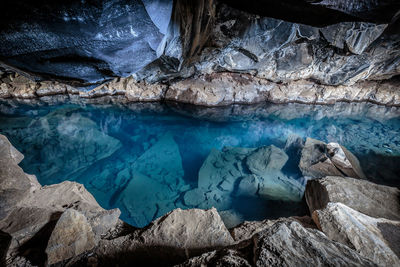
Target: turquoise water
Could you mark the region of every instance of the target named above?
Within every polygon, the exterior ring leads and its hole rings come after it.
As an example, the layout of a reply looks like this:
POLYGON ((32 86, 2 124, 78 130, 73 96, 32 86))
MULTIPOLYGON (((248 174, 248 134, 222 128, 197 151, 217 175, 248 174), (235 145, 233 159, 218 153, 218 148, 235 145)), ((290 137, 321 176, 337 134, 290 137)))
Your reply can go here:
POLYGON ((98 104, 80 101, 74 104, 40 102, 28 103, 3 100, 0 104, 0 132, 8 137, 15 147, 26 156, 20 165, 26 172, 36 175, 42 185, 58 183, 66 180, 82 182, 104 208, 120 208, 122 212, 121 218, 134 226, 143 227, 153 220, 175 208, 204 208, 217 207, 227 225, 232 226, 244 220, 258 220, 283 216, 307 214, 303 193, 307 178, 303 177, 298 167, 300 149, 296 142, 301 138, 311 137, 327 142, 338 142, 346 147, 358 157, 369 180, 394 186, 400 186, 400 112, 398 108, 387 108, 369 104, 352 104, 344 103, 333 106, 310 106, 297 104, 283 105, 272 105, 234 106, 222 108, 204 108, 172 104, 139 103, 126 105, 98 104), (255 176, 254 164, 265 151, 274 155, 268 171, 255 176), (256 190, 250 186, 258 176, 264 181, 264 187, 256 190), (287 139, 295 141, 291 146, 287 139))

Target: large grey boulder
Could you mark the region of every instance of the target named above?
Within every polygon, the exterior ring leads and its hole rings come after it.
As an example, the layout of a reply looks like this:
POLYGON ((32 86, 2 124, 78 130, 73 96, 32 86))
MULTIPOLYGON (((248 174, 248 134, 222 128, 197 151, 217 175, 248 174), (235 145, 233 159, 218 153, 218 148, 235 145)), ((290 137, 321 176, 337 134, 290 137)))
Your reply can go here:
POLYGON ((356 178, 365 178, 365 175, 362 170, 358 159, 349 151, 344 147, 336 143, 331 143, 327 144, 321 141, 311 138, 307 138, 303 149, 301 153, 301 157, 299 167, 304 176, 309 176, 313 178, 319 178, 331 175, 332 176, 348 176, 356 178))
POLYGON ((355 251, 344 245, 330 240, 324 234, 317 230, 303 228, 299 222, 290 221, 277 223, 257 234, 253 237, 254 247, 254 264, 257 266, 264 266, 268 265, 273 266, 376 266, 373 262, 360 255, 355 251))
POLYGON ((319 228, 331 239, 338 242, 355 249, 358 253, 374 262, 380 266, 396 266, 400 265, 400 251, 399 247, 400 241, 400 222, 379 218, 373 218, 348 207, 345 204, 329 202, 324 210, 318 210, 313 213, 313 218, 319 228))
POLYGON ((324 209, 329 202, 338 202, 369 216, 377 218, 384 218, 392 220, 400 220, 400 191, 398 188, 380 185, 363 180, 346 177, 329 176, 324 178, 308 181, 305 193, 306 200, 311 213, 315 210, 324 209))
POLYGON ((91 249, 96 245, 95 236, 89 223, 83 214, 73 209, 66 209, 61 216, 50 236, 47 247, 45 251, 48 257, 47 260, 47 264, 51 265, 64 260, 71 258, 91 249))

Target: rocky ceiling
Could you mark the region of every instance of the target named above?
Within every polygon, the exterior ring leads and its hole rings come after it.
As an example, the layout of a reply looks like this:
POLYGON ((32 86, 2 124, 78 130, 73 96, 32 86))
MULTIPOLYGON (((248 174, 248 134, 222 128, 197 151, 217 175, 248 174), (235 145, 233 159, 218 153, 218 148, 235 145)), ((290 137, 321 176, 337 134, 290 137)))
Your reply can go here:
MULTIPOLYGON (((194 61, 193 56, 199 54, 215 26, 214 24, 223 11, 225 4, 241 12, 317 27, 323 27, 341 22, 357 22, 364 21, 378 24, 391 23, 400 7, 400 2, 396 0, 325 0, 321 1, 305 0, 249 0, 245 1, 211 0, 198 1, 182 0, 115 0, 69 1, 65 0, 43 1, 14 0, 2 2, 2 15, 0 19, 0 60, 5 68, 24 71, 37 79, 53 79, 82 85, 102 82, 117 77, 128 76, 146 68, 165 77, 174 72, 173 77, 191 75, 182 73, 182 67, 194 61)), ((387 31, 397 32, 389 27, 387 31)))

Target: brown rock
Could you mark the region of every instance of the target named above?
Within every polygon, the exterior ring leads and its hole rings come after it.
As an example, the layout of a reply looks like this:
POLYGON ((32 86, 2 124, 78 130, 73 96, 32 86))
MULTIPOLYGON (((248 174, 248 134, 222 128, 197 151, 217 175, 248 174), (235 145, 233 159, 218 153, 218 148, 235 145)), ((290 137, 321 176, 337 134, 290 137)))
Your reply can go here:
POLYGON ((51 235, 46 249, 46 253, 48 256, 47 263, 50 265, 71 258, 91 249, 96 245, 95 241, 95 237, 91 227, 86 218, 83 214, 73 209, 67 209, 61 216, 56 225, 51 235))

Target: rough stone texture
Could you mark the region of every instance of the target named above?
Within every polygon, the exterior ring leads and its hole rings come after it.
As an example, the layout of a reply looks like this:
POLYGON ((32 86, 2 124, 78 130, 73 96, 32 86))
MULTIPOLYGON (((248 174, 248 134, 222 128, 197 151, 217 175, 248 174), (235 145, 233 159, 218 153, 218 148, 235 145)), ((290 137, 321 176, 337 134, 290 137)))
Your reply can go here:
POLYGON ((27 71, 38 73, 43 77, 55 77, 66 80, 77 80, 83 82, 98 82, 117 76, 126 76, 142 68, 157 58, 157 50, 167 32, 167 28, 171 17, 173 1, 142 1, 138 0, 129 2, 118 0, 111 0, 103 2, 87 2, 83 5, 78 1, 63 2, 58 0, 48 4, 27 1, 11 2, 3 8, 4 13, 0 21, 1 30, 0 35, 1 45, 0 54, 4 62, 27 71))
POLYGON ((64 260, 71 258, 91 249, 96 245, 95 238, 93 231, 85 216, 81 213, 73 209, 66 209, 57 222, 48 242, 46 250, 47 257, 47 264, 51 265, 64 260))
POLYGON ((291 221, 276 223, 267 229, 257 234, 253 237, 254 247, 254 260, 256 266, 264 266, 268 265, 277 266, 375 266, 375 264, 360 255, 346 246, 329 240, 325 235, 317 230, 307 229, 303 227, 297 222, 291 221))
POLYGON ((192 266, 193 267, 208 266, 225 267, 223 266, 236 267, 248 267, 252 266, 244 257, 241 253, 235 250, 227 249, 223 249, 225 250, 214 251, 202 254, 201 256, 191 258, 185 262, 175 266, 184 267, 188 267, 192 266))
POLYGON ((250 239, 256 234, 264 230, 269 228, 273 225, 278 222, 290 220, 291 221, 296 221, 300 223, 303 227, 315 229, 317 228, 313 221, 311 217, 307 216, 300 217, 295 216, 287 218, 283 219, 283 218, 275 220, 251 221, 246 221, 235 227, 229 230, 235 242, 239 242, 250 239))
MULTIPOLYGON (((14 98, 27 99, 55 95, 67 95, 71 97, 76 94, 83 98, 99 98, 103 96, 123 96, 123 100, 132 102, 145 101, 159 101, 166 100, 208 106, 221 106, 236 103, 257 103, 267 101, 277 103, 286 103, 295 102, 311 104, 332 104, 343 101, 348 102, 369 102, 392 106, 400 106, 400 94, 398 88, 399 84, 398 80, 378 81, 368 81, 358 82, 350 86, 346 85, 334 86, 319 84, 306 80, 299 80, 282 83, 271 82, 263 78, 254 77, 248 74, 222 72, 203 75, 176 82, 163 83, 159 82, 153 84, 130 77, 126 78, 119 78, 90 90, 82 91, 72 86, 57 82, 35 82, 17 74, 6 74, 0 81, 0 98, 14 98)), ((123 101, 116 99, 119 103, 123 101)))
POLYGON ((357 211, 372 217, 379 218, 384 218, 392 220, 400 220, 400 191, 398 188, 380 185, 363 180, 355 179, 347 177, 336 177, 330 176, 320 179, 312 180, 308 181, 305 193, 306 200, 311 213, 315 210, 324 209, 329 202, 339 202, 357 211))
POLYGON ((310 138, 307 138, 301 154, 299 166, 300 169, 305 176, 309 176, 313 178, 320 178, 328 175, 341 176, 350 176, 356 178, 365 178, 365 176, 356 157, 344 147, 336 143, 331 143, 327 144, 321 141, 310 138))
POLYGON ((0 193, 2 206, 0 206, 0 230, 12 237, 6 251, 6 262, 12 262, 18 254, 18 250, 27 250, 28 257, 40 254, 39 250, 43 244, 49 237, 53 227, 63 212, 67 209, 73 209, 83 214, 86 218, 93 232, 96 242, 104 235, 116 226, 121 211, 117 209, 107 211, 100 207, 92 195, 85 189, 83 185, 73 182, 66 181, 62 183, 48 186, 41 186, 33 175, 25 174, 18 164, 24 157, 10 144, 6 137, 0 134, 0 193))
POLYGON ((191 254, 191 251, 206 250, 212 248, 217 248, 227 246, 233 243, 233 240, 229 232, 222 221, 216 209, 214 208, 208 210, 193 209, 187 210, 176 209, 164 216, 152 222, 149 226, 141 235, 142 241, 148 245, 161 247, 170 246, 175 247, 183 253, 191 254))
POLYGON ((313 218, 319 228, 331 239, 344 244, 355 249, 361 255, 371 260, 380 266, 398 266, 400 262, 399 258, 400 254, 399 246, 400 242, 400 222, 387 220, 381 218, 377 219, 370 217, 350 208, 343 204, 330 202, 324 210, 318 210, 313 213, 313 218))

